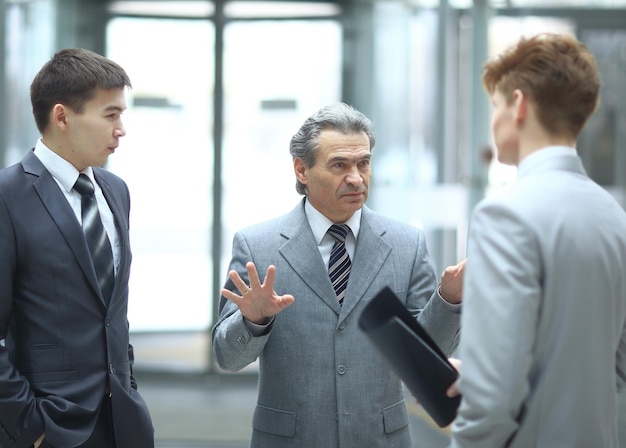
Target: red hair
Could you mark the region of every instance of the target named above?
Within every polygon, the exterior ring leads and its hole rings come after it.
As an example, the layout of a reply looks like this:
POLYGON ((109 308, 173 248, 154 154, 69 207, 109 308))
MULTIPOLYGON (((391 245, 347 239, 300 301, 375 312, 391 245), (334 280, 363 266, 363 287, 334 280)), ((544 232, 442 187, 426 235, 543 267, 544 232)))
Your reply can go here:
POLYGON ((534 106, 540 123, 552 135, 567 135, 575 139, 596 109, 599 102, 599 92, 601 84, 595 59, 586 46, 571 36, 555 34, 541 34, 530 38, 522 38, 518 43, 484 65, 482 77, 484 87, 491 95, 497 90, 504 95, 509 103, 513 100, 513 91, 520 90, 529 98, 534 106))

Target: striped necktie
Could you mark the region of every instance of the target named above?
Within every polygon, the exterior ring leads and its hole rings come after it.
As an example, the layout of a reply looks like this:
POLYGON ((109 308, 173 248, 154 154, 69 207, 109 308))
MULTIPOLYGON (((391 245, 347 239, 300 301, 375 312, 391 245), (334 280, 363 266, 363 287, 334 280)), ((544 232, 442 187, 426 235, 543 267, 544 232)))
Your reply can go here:
POLYGON ((109 240, 101 220, 98 210, 97 203, 94 193, 94 187, 90 179, 84 174, 80 174, 74 188, 81 196, 81 206, 82 226, 86 241, 90 251, 92 258, 99 285, 105 301, 110 299, 114 283, 114 266, 112 250, 109 240))
POLYGON ((342 304, 344 299, 349 274, 351 266, 351 262, 345 246, 345 242, 347 235, 350 230, 348 226, 344 224, 342 225, 332 225, 327 232, 336 240, 331 251, 329 263, 329 276, 335 290, 339 303, 342 304))

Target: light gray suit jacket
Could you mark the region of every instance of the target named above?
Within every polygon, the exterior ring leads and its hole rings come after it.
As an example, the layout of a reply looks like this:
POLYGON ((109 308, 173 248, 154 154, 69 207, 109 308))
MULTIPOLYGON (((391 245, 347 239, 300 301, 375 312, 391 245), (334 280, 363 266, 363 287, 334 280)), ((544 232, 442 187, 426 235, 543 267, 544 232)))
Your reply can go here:
POLYGON ((606 191, 588 178, 578 157, 570 148, 545 148, 529 156, 520 164, 517 181, 502 194, 484 201, 477 207, 471 222, 464 290, 464 306, 459 354, 463 362, 460 388, 463 398, 453 429, 453 447, 570 448, 617 447, 616 392, 626 384, 626 213, 606 191))
MULTIPOLYGON (((288 447, 323 448, 411 447, 407 410, 400 381, 358 328, 358 319, 364 307, 384 286, 389 285, 447 353, 455 349, 459 320, 458 311, 444 302, 436 293, 437 280, 429 259, 423 232, 411 226, 381 217, 364 206, 356 248, 344 304, 340 307, 304 212, 304 201, 289 214, 244 230, 235 235, 230 269, 234 269, 247 280, 245 265, 248 261, 255 262, 258 272, 264 273, 270 263, 276 266, 275 290, 280 295, 289 293, 295 297, 295 303, 277 315, 269 333, 259 337, 252 337, 236 305, 221 297, 219 320, 213 328, 213 348, 219 366, 235 372, 259 358, 259 383, 258 400, 253 419, 252 448, 277 448, 288 447)), ((229 280, 225 287, 235 289, 229 280)))

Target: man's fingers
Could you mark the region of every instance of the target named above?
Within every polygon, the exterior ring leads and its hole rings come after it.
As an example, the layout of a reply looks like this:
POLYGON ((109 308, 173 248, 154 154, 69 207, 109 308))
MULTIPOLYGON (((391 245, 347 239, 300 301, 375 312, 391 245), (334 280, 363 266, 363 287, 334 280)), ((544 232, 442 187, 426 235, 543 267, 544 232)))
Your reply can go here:
POLYGON ((451 398, 456 396, 459 395, 459 391, 457 386, 457 382, 455 382, 448 388, 446 393, 448 397, 452 397, 451 398))
POLYGON ((289 306, 294 303, 295 299, 292 295, 286 295, 279 297, 276 302, 279 306, 281 310, 289 306))
POLYGON ((246 268, 250 282, 250 288, 254 288, 262 286, 261 285, 261 284, 256 267, 253 262, 249 262, 246 264, 246 268))
POLYGON ((275 282, 276 273, 276 269, 274 265, 270 265, 267 269, 263 284, 264 287, 273 291, 274 282, 275 282))
POLYGON ((454 267, 454 274, 458 276, 458 275, 462 275, 463 271, 464 271, 467 260, 467 258, 466 258, 456 265, 454 267))
POLYGON ((231 291, 225 288, 224 287, 221 291, 222 296, 234 303, 238 306, 241 304, 242 297, 231 291))
MULTIPOLYGON (((239 275, 235 270, 231 270, 229 273, 229 277, 235 286, 240 292, 242 296, 244 296, 249 293, 251 289, 239 275)), ((230 298, 224 294, 227 298, 230 298)))

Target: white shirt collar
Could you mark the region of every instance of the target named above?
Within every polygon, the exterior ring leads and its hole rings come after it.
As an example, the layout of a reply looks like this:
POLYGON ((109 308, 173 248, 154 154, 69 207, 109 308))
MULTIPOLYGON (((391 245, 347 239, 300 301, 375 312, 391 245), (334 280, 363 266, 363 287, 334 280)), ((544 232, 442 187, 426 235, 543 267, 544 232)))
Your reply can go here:
MULTIPOLYGON (((68 192, 70 192, 77 180, 80 173, 78 171, 73 165, 46 146, 40 138, 36 144, 34 153, 46 168, 63 188, 68 192)), ((88 167, 82 172, 87 175, 95 185, 95 181, 92 168, 88 167)))
POLYGON ((565 155, 577 155, 576 149, 571 147, 563 146, 549 146, 541 149, 537 150, 530 154, 520 162, 518 168, 522 168, 525 164, 526 165, 534 163, 534 161, 552 157, 552 156, 565 155))
MULTIPOLYGON (((322 240, 326 234, 329 227, 334 223, 315 208, 307 199, 305 202, 305 213, 317 244, 320 245, 322 240)), ((356 241, 360 227, 361 213, 361 209, 358 209, 345 223, 350 229, 356 241)))

